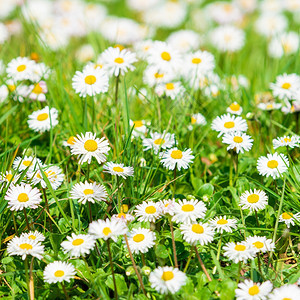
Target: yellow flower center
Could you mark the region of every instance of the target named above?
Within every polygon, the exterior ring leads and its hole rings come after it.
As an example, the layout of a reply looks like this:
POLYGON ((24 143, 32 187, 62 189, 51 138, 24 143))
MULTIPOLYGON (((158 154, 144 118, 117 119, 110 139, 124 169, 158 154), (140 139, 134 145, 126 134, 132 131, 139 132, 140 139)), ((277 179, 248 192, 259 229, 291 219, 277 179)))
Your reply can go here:
POLYGON ((192 231, 198 234, 201 234, 205 231, 204 230, 203 226, 202 226, 198 224, 193 224, 191 230, 192 228, 192 231))
POLYGON ((27 239, 35 240, 36 238, 36 236, 32 235, 31 235, 27 237, 29 238, 27 239))
POLYGON ((197 123, 195 122, 197 121, 195 117, 191 117, 191 123, 193 124, 197 123))
POLYGON ((111 229, 109 227, 105 227, 103 230, 103 234, 106 236, 110 234, 111 233, 112 233, 111 229))
POLYGON ((16 90, 16 86, 14 85, 9 85, 7 86, 11 93, 12 92, 16 90))
POLYGON ((268 160, 267 166, 272 169, 274 169, 278 167, 278 162, 275 160, 270 160, 269 162, 268 160))
POLYGON ((234 142, 237 143, 242 143, 243 142, 243 138, 239 136, 235 136, 233 139, 234 142))
POLYGON ((282 218, 286 220, 291 219, 293 217, 293 213, 289 212, 287 212, 289 213, 285 212, 282 214, 282 218))
POLYGON ((287 83, 283 83, 282 86, 283 89, 289 89, 291 86, 291 84, 286 82, 287 83))
POLYGON ((93 189, 86 189, 82 192, 86 195, 90 195, 94 194, 94 193, 93 189))
POLYGON ((57 270, 56 272, 55 270, 54 276, 56 277, 60 277, 64 276, 65 272, 62 270, 57 270))
POLYGON ((119 57, 115 59, 114 62, 120 64, 124 63, 124 59, 120 57, 119 57))
POLYGON ((291 142, 291 138, 284 138, 284 140, 287 144, 287 142, 291 142))
POLYGON ((227 121, 229 122, 225 122, 224 125, 225 128, 230 129, 234 127, 235 125, 236 124, 232 121, 227 121))
POLYGON ((167 90, 174 90, 174 84, 172 83, 168 83, 165 85, 167 90))
POLYGON ((161 278, 163 279, 161 280, 168 281, 174 278, 174 273, 171 271, 164 271, 161 278))
POLYGON ((240 109, 240 105, 236 103, 232 103, 229 107, 232 111, 239 111, 240 109))
POLYGON ((43 93, 43 90, 39 83, 37 83, 34 87, 32 91, 32 93, 39 94, 43 93))
POLYGON ((189 212, 194 211, 194 206, 191 204, 184 204, 181 209, 181 210, 185 212, 189 212))
POLYGON ((162 73, 156 73, 155 72, 154 77, 158 79, 159 78, 163 78, 164 76, 164 74, 162 73))
POLYGON ((84 240, 80 238, 73 240, 72 243, 73 246, 78 246, 84 243, 84 240))
POLYGON ((292 298, 286 298, 286 297, 281 300, 292 300, 292 298))
POLYGON ((258 294, 260 291, 258 286, 257 285, 253 285, 248 291, 249 295, 253 296, 258 294))
POLYGON ((273 104, 269 104, 265 107, 268 109, 272 109, 273 108, 273 104))
POLYGON ((161 145, 165 143, 165 140, 161 138, 157 138, 159 139, 154 140, 154 144, 159 145, 161 145))
POLYGON ((259 200, 259 196, 256 194, 252 194, 247 197, 247 201, 250 203, 257 203, 259 200))
POLYGON ((167 52, 162 52, 161 54, 161 58, 166 61, 170 61, 171 59, 171 55, 167 52))
POLYGON ((117 44, 113 47, 115 48, 119 48, 120 50, 121 51, 126 48, 122 45, 118 44, 117 44))
POLYGON ((84 144, 85 151, 86 150, 90 152, 93 152, 97 150, 98 149, 98 145, 96 141, 92 140, 87 140, 84 144))
POLYGON ((31 165, 32 163, 32 161, 26 160, 27 161, 23 161, 23 165, 27 167, 31 165))
POLYGON ((199 58, 193 58, 192 61, 193 64, 199 64, 203 61, 199 58))
POLYGON ((120 213, 116 216, 119 218, 123 218, 126 219, 126 214, 124 213, 120 213))
POLYGON ((19 247, 23 250, 31 250, 33 248, 32 245, 31 245, 27 243, 23 243, 22 245, 21 243, 19 247))
POLYGON ((135 121, 133 121, 134 125, 134 127, 138 128, 143 126, 143 121, 139 120, 135 121))
POLYGON ((143 241, 145 238, 144 234, 135 234, 137 235, 133 236, 133 241, 138 243, 143 241))
POLYGON ((118 172, 124 172, 124 169, 120 167, 116 166, 117 167, 113 167, 113 171, 118 172))
POLYGON ((95 64, 94 67, 94 69, 100 68, 101 70, 103 67, 103 65, 101 64, 95 64))
POLYGON ((89 75, 85 77, 85 83, 89 85, 93 85, 96 81, 96 77, 93 75, 89 75))
POLYGON ((222 225, 224 225, 228 223, 228 221, 227 220, 222 218, 223 219, 218 220, 217 223, 217 224, 222 225))
POLYGON ((67 143, 71 145, 73 145, 75 141, 75 137, 73 136, 72 136, 68 138, 67 143))
POLYGON ((24 65, 20 65, 17 67, 17 71, 19 72, 23 72, 26 68, 26 65, 22 64, 24 65))
POLYGON ((13 176, 12 174, 7 174, 5 177, 7 181, 12 181, 10 180, 14 177, 13 176))
POLYGON ((174 159, 181 159, 183 157, 182 152, 181 150, 173 150, 171 153, 171 157, 174 159))
POLYGON ((145 208, 145 212, 148 214, 152 214, 156 213, 156 208, 155 207, 151 205, 152 206, 148 206, 145 208))
POLYGON ((260 249, 264 247, 264 243, 260 242, 261 241, 257 241, 253 243, 254 247, 257 247, 255 248, 260 249))
POLYGON ((17 196, 19 197, 17 198, 19 202, 27 202, 29 199, 28 195, 25 193, 21 193, 17 196))
POLYGON ((240 244, 236 245, 234 249, 237 251, 245 251, 246 247, 247 246, 242 245, 238 245, 240 244))
POLYGON ((38 115, 37 118, 38 121, 43 121, 47 119, 48 119, 48 113, 42 113, 38 115))

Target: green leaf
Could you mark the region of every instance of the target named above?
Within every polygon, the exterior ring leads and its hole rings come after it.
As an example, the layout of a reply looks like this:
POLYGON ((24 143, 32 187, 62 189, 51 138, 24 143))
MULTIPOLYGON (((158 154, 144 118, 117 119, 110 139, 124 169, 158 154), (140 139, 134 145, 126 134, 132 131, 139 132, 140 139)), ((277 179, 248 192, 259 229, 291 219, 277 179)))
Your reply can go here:
MULTIPOLYGON (((117 274, 115 274, 115 277, 117 289, 118 294, 121 295, 128 291, 128 287, 127 286, 124 278, 123 275, 117 274)), ((109 275, 107 278, 107 280, 105 282, 106 285, 113 290, 114 290, 113 278, 112 275, 109 275)))
POLYGON ((222 285, 220 293, 220 299, 225 300, 229 300, 234 299, 235 295, 235 289, 237 288, 237 284, 236 282, 229 279, 222 282, 222 285))
POLYGON ((167 258, 169 256, 167 248, 163 245, 159 244, 156 248, 155 252, 156 256, 160 257, 161 258, 167 258))
POLYGON ((203 185, 202 185, 197 192, 197 195, 202 197, 202 196, 206 195, 207 196, 212 196, 214 191, 214 186, 212 184, 208 183, 207 183, 203 185))

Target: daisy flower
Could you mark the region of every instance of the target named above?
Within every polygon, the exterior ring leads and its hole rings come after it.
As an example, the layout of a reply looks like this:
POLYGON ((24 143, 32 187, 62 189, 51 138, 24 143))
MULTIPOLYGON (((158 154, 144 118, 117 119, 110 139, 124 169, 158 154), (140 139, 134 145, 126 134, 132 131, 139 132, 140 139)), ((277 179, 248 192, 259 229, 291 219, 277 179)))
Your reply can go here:
POLYGON ((42 259, 44 252, 44 247, 41 243, 40 241, 29 239, 25 237, 14 237, 9 243, 7 247, 7 251, 9 255, 17 255, 22 257, 22 260, 25 260, 26 256, 29 255, 33 256, 39 259, 42 259))
POLYGON ((163 215, 168 215, 173 216, 175 212, 174 213, 175 203, 176 203, 174 198, 172 199, 167 199, 159 201, 161 207, 161 211, 163 215))
POLYGON ((16 157, 13 163, 13 168, 18 171, 21 172, 27 169, 28 167, 28 170, 35 170, 38 165, 42 165, 42 164, 41 160, 35 157, 31 156, 24 156, 23 158, 21 157, 16 157))
POLYGON ((289 162, 287 157, 283 154, 279 154, 276 152, 273 154, 267 154, 267 157, 263 156, 259 157, 259 158, 257 162, 257 168, 260 175, 268 177, 270 176, 274 179, 278 178, 282 175, 281 174, 286 172, 289 166, 289 162))
POLYGON ((80 234, 76 235, 75 233, 72 233, 72 235, 67 237, 67 241, 65 241, 61 243, 61 247, 63 248, 64 253, 68 253, 72 257, 77 257, 84 256, 90 253, 90 251, 94 248, 96 241, 94 236, 87 234, 80 234))
POLYGON ((46 97, 45 95, 48 91, 46 83, 47 82, 41 81, 33 85, 30 85, 28 88, 29 93, 28 94, 29 99, 34 100, 36 100, 42 102, 46 101, 46 97))
POLYGON ((55 283, 65 281, 69 282, 73 278, 76 273, 74 266, 70 263, 59 261, 54 261, 46 266, 43 273, 44 281, 51 284, 51 283, 55 283))
POLYGON ((135 211, 134 211, 136 216, 139 217, 138 220, 139 221, 144 221, 155 222, 156 219, 160 218, 162 211, 161 212, 161 207, 159 202, 148 201, 148 202, 145 201, 138 205, 137 204, 135 211))
POLYGON ((155 91, 157 95, 161 97, 161 96, 166 95, 164 96, 168 97, 173 100, 178 99, 184 95, 185 89, 181 83, 182 82, 176 81, 178 82, 170 82, 159 84, 155 87, 155 91))
POLYGON ((248 259, 254 259, 255 255, 255 251, 249 244, 244 241, 239 243, 230 242, 223 246, 224 254, 227 257, 235 263, 242 261, 246 263, 248 259))
POLYGON ((268 203, 268 197, 264 191, 254 189, 252 192, 251 188, 249 191, 245 191, 240 197, 240 204, 238 205, 242 206, 242 209, 250 209, 250 211, 257 211, 265 208, 268 203))
POLYGON ((132 231, 128 233, 128 241, 130 249, 133 253, 139 254, 140 253, 144 253, 148 252, 150 248, 151 248, 155 245, 155 241, 156 237, 154 232, 153 232, 149 229, 138 227, 140 228, 136 228, 132 229, 132 231))
POLYGON ((145 151, 152 149, 156 155, 158 153, 160 149, 167 149, 173 147, 175 143, 175 135, 173 134, 168 133, 165 131, 161 134, 157 132, 150 132, 150 138, 145 138, 143 139, 143 143, 144 151, 145 151))
POLYGON ((287 99, 292 100, 295 96, 297 91, 299 91, 300 87, 300 76, 294 73, 292 74, 288 74, 284 73, 283 75, 280 75, 276 77, 276 82, 270 84, 270 87, 272 91, 274 96, 279 98, 280 99, 287 99))
POLYGON ((134 71, 135 67, 133 65, 133 63, 137 62, 136 54, 126 49, 120 50, 120 48, 116 47, 117 48, 110 47, 104 51, 101 55, 101 59, 103 60, 104 65, 104 69, 111 75, 116 76, 123 75, 128 72, 128 70, 134 71))
POLYGON ((161 161, 160 161, 163 165, 164 167, 170 170, 174 170, 176 166, 177 170, 181 170, 181 168, 186 169, 188 169, 190 163, 192 163, 194 158, 194 155, 192 155, 192 151, 191 149, 187 149, 183 151, 179 150, 177 147, 166 150, 161 156, 161 161))
POLYGON ((259 103, 257 106, 259 109, 267 111, 276 110, 281 108, 282 106, 282 104, 280 103, 270 102, 266 102, 268 103, 259 103))
POLYGON ((6 74, 7 72, 8 77, 13 78, 14 81, 30 80, 32 78, 34 66, 35 66, 35 62, 25 57, 17 57, 9 62, 6 69, 6 74))
POLYGON ((103 137, 100 139, 96 137, 96 133, 86 132, 84 135, 82 132, 80 136, 79 134, 75 137, 73 145, 71 145, 71 153, 78 156, 79 160, 78 164, 82 164, 86 162, 90 164, 93 157, 96 159, 99 164, 100 164, 106 161, 106 156, 110 149, 108 141, 103 137))
POLYGON ((251 280, 248 279, 238 284, 238 288, 235 291, 236 300, 266 300, 271 292, 273 287, 272 282, 268 281, 261 283, 255 283, 251 280))
POLYGON ((212 228, 218 232, 222 234, 224 232, 230 232, 230 233, 237 228, 237 220, 233 219, 227 219, 227 216, 222 216, 218 217, 214 217, 216 218, 210 220, 209 223, 212 228))
POLYGON ((77 199, 79 203, 85 204, 87 201, 93 203, 98 202, 105 201, 108 196, 107 192, 104 186, 100 184, 95 183, 97 182, 90 183, 87 181, 83 182, 85 183, 78 183, 73 186, 70 192, 72 200, 73 199, 77 199))
POLYGON ((194 125, 206 125, 207 123, 207 122, 204 116, 200 113, 195 113, 197 114, 193 114, 191 117, 191 124, 194 125))
POLYGON ((11 184, 4 198, 8 202, 8 206, 12 211, 16 211, 28 208, 35 209, 36 209, 42 200, 40 191, 36 188, 32 188, 29 184, 19 184, 15 185, 11 184))
POLYGON ((22 238, 26 238, 30 240, 34 240, 40 242, 44 241, 45 240, 45 236, 41 233, 36 230, 34 231, 35 232, 31 231, 27 233, 22 233, 20 237, 22 238))
POLYGON ((222 140, 223 144, 228 144, 227 150, 233 149, 236 153, 240 153, 238 152, 244 153, 244 151, 249 151, 252 147, 253 143, 253 139, 248 135, 246 133, 239 131, 235 131, 237 132, 229 132, 224 134, 222 140))
POLYGON ((182 224, 180 227, 181 232, 182 230, 183 239, 187 242, 192 245, 196 245, 199 241, 199 244, 203 246, 213 241, 214 237, 214 229, 207 224, 199 223, 193 223, 191 224, 182 224))
POLYGON ((226 110, 226 112, 236 115, 241 115, 243 110, 243 109, 237 102, 233 102, 226 110))
POLYGON ((43 132, 48 131, 52 128, 56 126, 58 123, 57 116, 58 118, 58 112, 55 108, 51 108, 51 110, 47 105, 46 107, 40 110, 35 111, 31 114, 28 117, 28 121, 27 121, 29 128, 37 132, 43 132))
POLYGON ((275 288, 272 293, 268 295, 270 297, 267 299, 272 300, 283 300, 287 299, 292 300, 296 300, 300 299, 300 288, 296 285, 291 284, 287 284, 279 288, 275 288))
POLYGON ((174 79, 174 74, 170 73, 172 72, 167 70, 162 71, 160 67, 157 65, 149 65, 145 70, 143 76, 143 82, 149 86, 149 87, 153 87, 159 84, 170 82, 174 79))
POLYGON ((179 202, 174 204, 174 215, 171 220, 177 223, 184 223, 189 224, 195 222, 200 218, 204 218, 207 209, 204 203, 205 202, 199 201, 196 199, 186 200, 188 199, 182 199, 184 200, 179 200, 179 202))
POLYGON ((128 229, 125 223, 114 219, 110 220, 109 219, 103 220, 98 220, 93 222, 89 224, 89 228, 88 232, 93 235, 98 239, 100 238, 106 240, 110 238, 115 242, 116 242, 119 235, 125 235, 128 229))
POLYGON ((86 97, 87 95, 92 96, 94 96, 98 94, 107 92, 108 91, 109 83, 109 79, 107 75, 103 70, 99 68, 95 68, 92 66, 88 67, 86 67, 82 72, 78 71, 77 70, 75 74, 73 77, 72 82, 72 86, 76 93, 78 93, 80 97, 86 97))
POLYGON ((112 219, 119 221, 119 222, 123 222, 127 224, 128 222, 132 222, 135 218, 134 216, 128 213, 124 213, 123 212, 116 214, 112 215, 111 219, 114 220, 112 219))
POLYGON ((165 294, 169 293, 174 294, 181 289, 182 286, 186 284, 187 277, 185 273, 176 268, 166 266, 164 267, 159 267, 155 269, 150 273, 149 280, 150 283, 152 288, 156 289, 159 293, 165 294))
POLYGON ((103 167, 104 171, 103 172, 109 173, 112 175, 120 176, 124 178, 125 179, 129 176, 133 176, 134 174, 134 168, 130 166, 126 167, 121 162, 120 164, 111 162, 107 162, 103 167))
POLYGON ((31 178, 32 182, 33 185, 37 185, 40 183, 43 189, 47 187, 47 183, 46 182, 43 178, 42 171, 49 181, 51 185, 52 189, 56 190, 57 188, 61 186, 61 185, 64 180, 65 175, 62 173, 62 169, 57 166, 44 166, 43 171, 39 170, 35 171, 30 171, 28 174, 28 178, 31 178))
POLYGON ((284 222, 289 229, 291 225, 294 226, 295 224, 294 220, 295 221, 300 222, 300 212, 294 214, 291 212, 284 212, 280 215, 279 220, 279 222, 284 222))
POLYGON ((20 177, 20 175, 18 174, 13 174, 16 173, 11 171, 7 171, 5 172, 1 172, 0 175, 0 183, 5 182, 10 183, 8 182, 15 183, 16 183, 20 177))
POLYGON ((275 243, 273 243, 271 239, 268 239, 264 236, 255 236, 251 237, 247 237, 246 241, 256 252, 260 252, 264 253, 268 251, 273 251, 275 248, 275 243))
POLYGON ((146 123, 144 120, 140 120, 134 121, 130 120, 130 127, 133 127, 132 136, 137 137, 142 136, 140 137, 144 136, 147 130, 146 123))
POLYGON ((70 146, 74 145, 75 139, 77 137, 73 136, 70 136, 67 140, 63 141, 62 145, 66 147, 72 147, 70 146))
POLYGON ((213 120, 211 128, 219 133, 218 136, 219 138, 222 134, 231 132, 235 131, 239 131, 243 132, 247 131, 248 127, 246 120, 240 117, 233 116, 228 113, 217 117, 213 120))
POLYGON ((278 137, 277 139, 273 139, 273 148, 276 149, 280 147, 285 146, 292 148, 297 147, 299 147, 299 137, 297 136, 288 137, 290 136, 285 136, 283 137, 278 137))

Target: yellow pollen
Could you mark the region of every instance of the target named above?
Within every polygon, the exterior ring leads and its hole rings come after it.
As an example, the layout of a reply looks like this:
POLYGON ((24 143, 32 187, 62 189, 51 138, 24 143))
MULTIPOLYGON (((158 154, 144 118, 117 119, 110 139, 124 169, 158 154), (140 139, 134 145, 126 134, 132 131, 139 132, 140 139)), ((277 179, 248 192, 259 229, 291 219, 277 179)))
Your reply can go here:
POLYGON ((116 216, 121 219, 122 218, 126 219, 126 214, 124 213, 120 213, 116 216))
POLYGON ((257 285, 253 285, 248 291, 249 295, 253 296, 258 294, 260 291, 258 286, 257 285))
POLYGON ((17 71, 19 72, 23 72, 26 68, 26 65, 20 65, 17 67, 17 71))
POLYGON ((275 160, 270 160, 269 162, 268 160, 267 166, 272 169, 274 169, 278 167, 278 162, 275 160))
POLYGON ((247 246, 241 245, 236 245, 234 249, 237 251, 245 251, 246 247, 247 246))
POLYGON ((291 84, 289 83, 283 83, 282 86, 283 89, 289 89, 291 86, 291 84))
POLYGON ((284 140, 287 144, 287 142, 291 142, 291 138, 284 138, 284 140))
POLYGON ((93 85, 96 81, 96 77, 93 75, 89 75, 85 77, 85 83, 89 85, 93 85))
POLYGON ((42 113, 38 115, 37 118, 38 121, 43 121, 47 119, 48 119, 48 113, 42 113))
POLYGON ((135 129, 136 128, 138 128, 143 126, 143 121, 139 120, 135 121, 133 121, 135 129))
POLYGON ((166 61, 170 61, 171 59, 171 55, 167 52, 162 52, 161 54, 161 58, 166 61))
POLYGON ((90 195, 94 194, 94 191, 91 189, 86 189, 82 192, 86 195, 90 195))
POLYGON ((237 143, 242 143, 243 142, 243 138, 239 136, 235 136, 233 139, 234 142, 237 143))
POLYGON ((167 281, 168 281, 174 278, 174 275, 172 271, 164 271, 162 277, 161 276, 162 280, 167 281))
POLYGON ((161 145, 165 143, 165 140, 161 138, 157 138, 159 139, 154 140, 154 144, 157 145, 161 145))
POLYGON ((11 181, 11 180, 13 177, 13 175, 11 174, 7 174, 5 178, 6 178, 7 181, 11 181))
POLYGON ((197 121, 195 117, 191 117, 191 123, 193 124, 197 123, 195 122, 197 121))
POLYGON ((174 90, 174 84, 172 83, 168 83, 165 85, 167 90, 174 90))
POLYGON ((64 276, 65 272, 62 270, 57 270, 54 274, 55 277, 60 277, 64 276))
POLYGON ((225 122, 224 125, 225 128, 230 129, 234 127, 235 125, 236 124, 232 121, 227 121, 229 122, 225 122))
POLYGON ((199 64, 203 61, 199 58, 193 58, 192 61, 193 64, 199 64))
POLYGON ((240 105, 236 103, 232 103, 229 107, 232 111, 239 111, 240 109, 240 105))
POLYGON ((21 243, 19 247, 23 250, 31 250, 33 248, 32 245, 31 245, 27 243, 23 243, 22 245, 21 243))
POLYGON ((263 242, 257 241, 252 244, 258 249, 260 249, 264 247, 264 244, 262 243, 263 242))
POLYGON ((73 246, 78 246, 84 243, 84 240, 80 238, 73 240, 72 243, 73 246))
POLYGON ((135 234, 137 235, 133 236, 133 241, 138 243, 143 241, 145 238, 144 234, 135 234))
POLYGON ((182 152, 181 150, 173 150, 171 153, 171 157, 174 159, 181 159, 183 157, 182 152))
POLYGON ((9 85, 7 86, 11 93, 12 92, 16 90, 16 86, 14 85, 9 85))
POLYGON ((222 218, 223 219, 218 220, 217 223, 217 224, 222 225, 224 225, 228 223, 228 221, 222 218))
POLYGON ((205 231, 204 230, 203 226, 202 226, 198 224, 193 224, 191 230, 192 228, 192 231, 198 234, 201 234, 205 231))
POLYGON ((29 199, 28 195, 25 193, 20 193, 18 196, 17 200, 20 202, 27 202, 29 199))
POLYGON ((129 208, 127 204, 123 204, 121 207, 121 212, 125 213, 128 212, 129 208))
POLYGON ((103 234, 106 236, 110 234, 111 233, 112 233, 111 229, 109 227, 105 227, 103 230, 103 234))
POLYGON ((265 107, 268 109, 272 109, 273 108, 273 104, 269 104, 265 107))
POLYGON ((152 214, 156 213, 156 208, 153 206, 148 206, 145 208, 145 212, 148 214, 152 214))
POLYGON ((32 235, 31 235, 27 237, 29 238, 27 239, 35 240, 36 238, 36 236, 32 235))
POLYGON ((159 78, 163 78, 164 76, 164 74, 162 73, 156 73, 155 72, 154 77, 158 79, 159 78))
POLYGON ((32 163, 32 161, 26 160, 28 161, 23 161, 23 165, 25 165, 27 167, 31 165, 32 163))
POLYGON ((282 214, 282 218, 286 220, 291 219, 293 217, 293 213, 289 212, 287 212, 289 213, 285 212, 282 214))
POLYGON ((194 206, 190 204, 184 204, 181 209, 181 210, 185 212, 189 212, 194 211, 194 206))
POLYGON ((37 83, 34 87, 32 91, 32 93, 39 94, 43 93, 43 90, 39 83, 37 83))
POLYGON ((259 196, 256 194, 252 194, 247 197, 247 201, 250 203, 257 203, 259 200, 259 196))
POLYGON ((94 67, 94 69, 100 68, 101 70, 103 67, 103 65, 101 64, 95 64, 94 67))
POLYGON ((115 59, 114 62, 120 64, 124 63, 124 59, 120 57, 119 57, 115 59))
POLYGON ((119 48, 120 50, 121 51, 126 48, 122 45, 118 44, 113 47, 115 48, 119 48))
POLYGON ((281 300, 292 300, 292 298, 286 298, 286 297, 281 300))
POLYGON ((98 145, 97 145, 96 141, 89 139, 91 140, 87 140, 84 144, 85 151, 86 150, 90 152, 93 152, 97 150, 98 149, 98 145))
POLYGON ((124 169, 120 167, 116 166, 117 167, 113 167, 113 171, 118 172, 124 172, 124 169))
POLYGON ((73 145, 75 141, 75 138, 76 137, 73 136, 69 137, 69 139, 67 141, 68 144, 73 145))

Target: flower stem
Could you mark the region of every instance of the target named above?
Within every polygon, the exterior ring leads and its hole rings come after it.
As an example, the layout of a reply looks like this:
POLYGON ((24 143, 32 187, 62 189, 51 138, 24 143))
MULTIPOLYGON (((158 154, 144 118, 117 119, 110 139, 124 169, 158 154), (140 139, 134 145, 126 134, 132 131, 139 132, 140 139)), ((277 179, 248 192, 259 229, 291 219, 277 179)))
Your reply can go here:
MULTIPOLYGON (((218 242, 218 247, 217 258, 216 258, 219 262, 220 257, 221 247, 222 241, 223 231, 220 236, 219 243, 218 242)), ((212 274, 215 274, 216 272, 217 267, 215 266, 213 270, 212 274)))
POLYGON ((33 270, 33 266, 34 258, 33 256, 30 264, 29 279, 29 290, 30 300, 34 300, 34 283, 33 270))
POLYGON ((183 271, 185 274, 187 270, 192 257, 193 250, 193 246, 190 251, 190 253, 188 259, 188 260, 184 269, 183 271))
POLYGON ((171 215, 169 218, 170 229, 172 238, 172 241, 173 253, 174 259, 174 263, 176 268, 178 268, 178 264, 176 251, 176 247, 174 234, 173 225, 171 218, 171 215))
POLYGON ((212 280, 209 274, 208 273, 208 272, 200 256, 196 246, 194 246, 194 247, 196 254, 197 257, 199 262, 202 269, 209 281, 213 281, 212 280))
POLYGON ((112 256, 111 253, 110 245, 110 241, 108 238, 106 242, 107 244, 108 252, 110 264, 111 269, 112 273, 113 282, 114 286, 114 296, 116 300, 118 299, 117 287, 115 277, 113 266, 112 256))
POLYGON ((70 298, 68 294, 64 283, 62 281, 61 283, 62 289, 66 298, 66 300, 69 300, 70 298))
POLYGON ((26 222, 28 231, 30 231, 30 225, 28 219, 27 213, 25 208, 23 208, 23 210, 25 217, 26 222))
MULTIPOLYGON (((50 215, 50 213, 49 206, 46 193, 46 189, 43 188, 43 190, 42 188, 45 202, 46 209, 48 213, 49 217, 50 215)), ((49 221, 49 226, 51 233, 52 231, 52 224, 50 219, 49 221)), ((47 219, 47 216, 46 217, 47 219)))
POLYGON ((175 164, 174 173, 174 181, 173 185, 174 183, 173 188, 173 194, 172 198, 174 198, 176 190, 176 176, 177 168, 177 164, 175 164))
POLYGON ((17 234, 17 227, 15 218, 14 213, 14 211, 12 211, 12 215, 14 226, 15 233, 17 234))
POLYGON ((232 186, 233 184, 233 179, 232 181, 233 173, 233 157, 234 156, 230 155, 230 159, 229 170, 229 185, 232 186))
POLYGON ((26 256, 24 263, 25 269, 25 273, 27 288, 28 297, 30 300, 30 286, 29 279, 28 264, 28 257, 26 256))
POLYGON ((241 274, 242 263, 243 262, 239 261, 238 271, 237 278, 237 282, 236 280, 237 284, 240 280, 240 274, 241 276, 240 272, 241 274))

